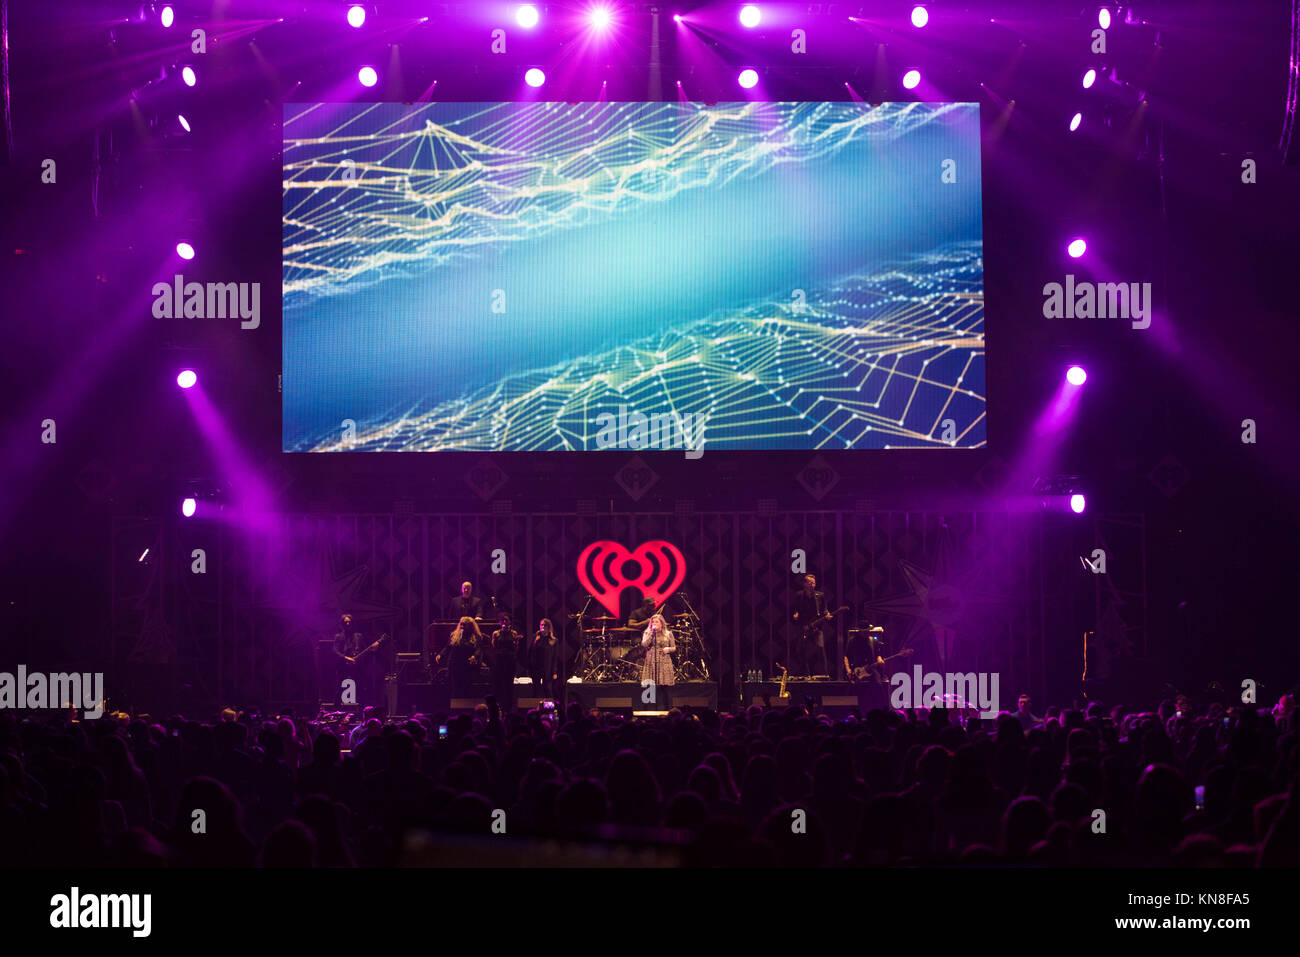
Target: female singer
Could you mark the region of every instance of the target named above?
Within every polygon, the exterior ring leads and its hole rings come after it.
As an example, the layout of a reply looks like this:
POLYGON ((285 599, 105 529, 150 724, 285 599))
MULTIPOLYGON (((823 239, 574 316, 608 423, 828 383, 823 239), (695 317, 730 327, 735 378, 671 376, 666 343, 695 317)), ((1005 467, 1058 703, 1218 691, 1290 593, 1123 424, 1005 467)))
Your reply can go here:
POLYGON ((511 617, 508 613, 502 612, 499 618, 499 629, 492 635, 491 682, 493 692, 503 713, 514 711, 513 683, 516 673, 519 642, 519 634, 513 629, 511 617))
POLYGON ((452 632, 449 644, 437 658, 437 663, 446 664, 448 668, 451 693, 453 697, 465 697, 471 694, 474 679, 479 671, 478 650, 484 646, 484 639, 478 625, 472 617, 462 617, 456 629, 452 632))
POLYGON ((557 677, 556 670, 556 647, 558 639, 553 630, 552 622, 544 617, 539 623, 539 630, 529 646, 528 658, 530 674, 540 697, 552 697, 554 693, 554 682, 557 677))
POLYGON ((673 685, 675 680, 675 672, 670 654, 676 651, 675 640, 662 615, 656 614, 651 617, 640 644, 648 650, 642 663, 641 680, 650 680, 659 685, 673 685))

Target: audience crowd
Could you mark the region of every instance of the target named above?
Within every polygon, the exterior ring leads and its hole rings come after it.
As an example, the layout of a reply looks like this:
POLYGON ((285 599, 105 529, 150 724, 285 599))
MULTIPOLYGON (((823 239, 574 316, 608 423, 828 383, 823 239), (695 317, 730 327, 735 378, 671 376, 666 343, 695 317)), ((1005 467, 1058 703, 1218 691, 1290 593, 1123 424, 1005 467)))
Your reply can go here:
POLYGON ((800 706, 750 709, 736 714, 702 711, 633 719, 581 710, 499 714, 494 703, 473 714, 429 715, 388 723, 372 712, 353 727, 225 711, 213 721, 113 714, 92 722, 0 712, 0 864, 37 866, 216 867, 354 867, 407 863, 413 833, 427 846, 470 840, 554 840, 581 848, 616 842, 667 847, 685 866, 993 865, 1247 867, 1300 864, 1300 760, 1291 695, 1273 709, 1211 706, 1198 714, 1186 700, 1166 701, 1154 712, 1129 712, 1096 704, 1033 715, 1026 702, 995 719, 969 720, 950 710, 880 711, 838 721, 800 706))

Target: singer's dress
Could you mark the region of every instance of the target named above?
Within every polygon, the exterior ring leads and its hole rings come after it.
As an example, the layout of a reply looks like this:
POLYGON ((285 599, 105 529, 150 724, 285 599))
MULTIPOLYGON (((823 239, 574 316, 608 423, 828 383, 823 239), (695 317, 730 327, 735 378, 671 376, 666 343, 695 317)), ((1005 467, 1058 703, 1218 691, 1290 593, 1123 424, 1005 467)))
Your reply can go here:
MULTIPOLYGON (((650 680, 659 685, 673 685, 675 681, 675 672, 669 649, 675 650, 675 642, 671 631, 664 631, 647 648, 641 671, 641 680, 650 680)), ((650 635, 648 631, 643 634, 643 641, 650 635)))

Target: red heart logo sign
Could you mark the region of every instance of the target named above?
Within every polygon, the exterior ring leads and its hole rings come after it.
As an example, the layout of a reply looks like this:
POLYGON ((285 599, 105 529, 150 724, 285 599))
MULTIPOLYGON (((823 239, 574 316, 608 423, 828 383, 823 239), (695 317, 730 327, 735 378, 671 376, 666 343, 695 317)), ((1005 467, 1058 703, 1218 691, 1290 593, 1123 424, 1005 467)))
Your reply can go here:
POLYGON ((685 577, 684 558, 680 550, 669 542, 658 540, 646 542, 631 552, 619 543, 611 541, 597 541, 586 547, 579 556, 577 570, 580 583, 610 614, 617 616, 619 612, 619 595, 628 587, 637 587, 644 596, 660 604, 680 587, 685 577), (624 567, 633 560, 640 566, 640 574, 635 577, 626 577, 624 567))

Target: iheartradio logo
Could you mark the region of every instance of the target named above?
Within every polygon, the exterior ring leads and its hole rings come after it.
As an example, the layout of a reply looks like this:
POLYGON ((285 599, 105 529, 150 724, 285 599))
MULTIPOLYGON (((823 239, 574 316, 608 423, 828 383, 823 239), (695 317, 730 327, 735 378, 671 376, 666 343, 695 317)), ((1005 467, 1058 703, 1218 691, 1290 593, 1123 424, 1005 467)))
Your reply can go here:
POLYGON ((659 605, 680 587, 685 577, 684 557, 678 548, 667 541, 656 540, 644 543, 632 551, 614 541, 597 541, 586 547, 580 555, 577 564, 577 574, 581 584, 611 615, 619 616, 619 597, 626 588, 633 587, 659 605))

